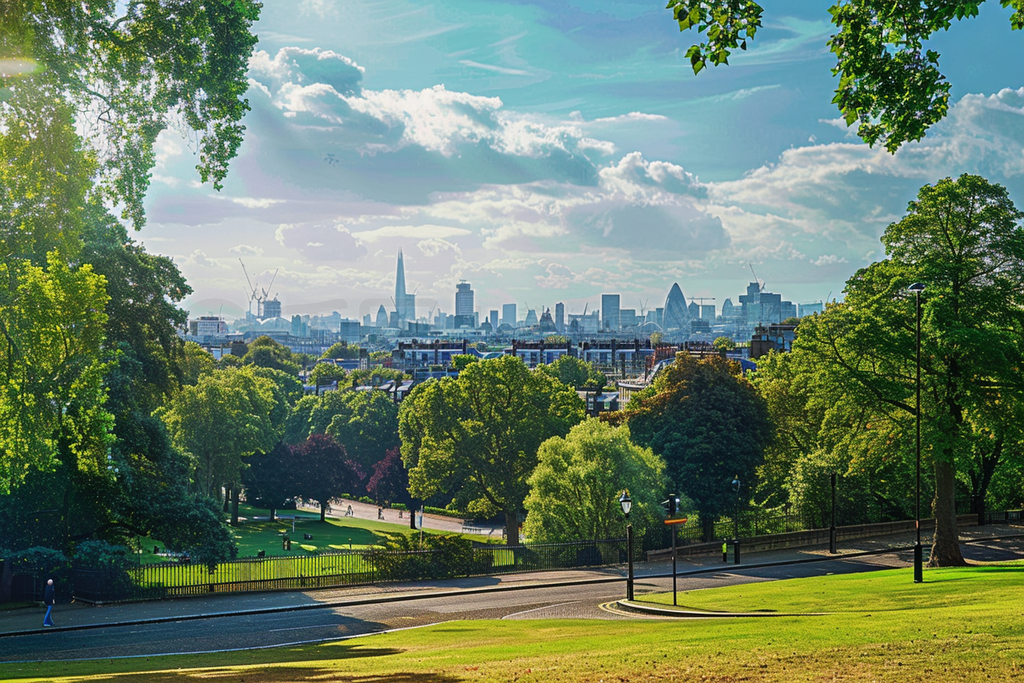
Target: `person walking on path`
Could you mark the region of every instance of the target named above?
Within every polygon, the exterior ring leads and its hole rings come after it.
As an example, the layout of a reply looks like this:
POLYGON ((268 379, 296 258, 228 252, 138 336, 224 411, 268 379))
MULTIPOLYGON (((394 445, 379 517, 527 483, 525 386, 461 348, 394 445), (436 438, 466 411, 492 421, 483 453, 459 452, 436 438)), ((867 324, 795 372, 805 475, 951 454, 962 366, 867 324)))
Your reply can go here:
POLYGON ((54 626, 51 616, 52 611, 55 604, 55 591, 53 579, 48 579, 44 592, 43 601, 47 608, 44 618, 43 626, 54 626))

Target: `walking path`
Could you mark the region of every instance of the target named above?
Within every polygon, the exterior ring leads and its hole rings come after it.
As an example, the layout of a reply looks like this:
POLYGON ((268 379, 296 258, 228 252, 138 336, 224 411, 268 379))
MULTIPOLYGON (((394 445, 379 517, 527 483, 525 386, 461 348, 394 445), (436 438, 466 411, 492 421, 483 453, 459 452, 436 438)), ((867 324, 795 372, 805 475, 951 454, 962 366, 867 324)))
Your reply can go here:
MULTIPOLYGON (((470 527, 465 527, 463 519, 430 514, 423 514, 423 527, 426 529, 456 533, 473 533, 478 535, 501 538, 503 527, 492 525, 474 525, 470 527)), ((379 520, 378 513, 380 509, 377 505, 365 503, 355 500, 339 499, 338 504, 332 504, 331 512, 326 515, 331 518, 344 519, 348 505, 353 508, 353 517, 362 519, 379 520)), ((403 511, 387 508, 383 508, 383 521, 391 523, 409 525, 409 511, 403 511)), ((300 506, 300 510, 319 512, 319 507, 309 506, 300 506)))
MULTIPOLYGON (((99 606, 77 603, 57 606, 53 616, 58 628, 87 628, 110 624, 185 619, 221 614, 267 610, 308 609, 325 603, 352 601, 392 600, 453 591, 506 590, 530 586, 622 581, 625 567, 609 568, 541 571, 509 575, 323 589, 312 591, 281 591, 257 593, 224 593, 156 601, 99 606)), ((834 558, 899 546, 906 548, 913 543, 913 533, 906 533, 873 540, 858 540, 841 544, 838 556, 829 555, 827 546, 806 548, 744 553, 742 565, 721 562, 721 556, 678 559, 679 575, 696 572, 736 572, 755 564, 834 558)), ((38 607, 0 610, 0 637, 18 632, 35 631, 41 628, 43 609, 38 607)), ((1005 525, 965 528, 960 535, 964 541, 997 537, 1023 537, 1024 527, 1005 525)), ((671 560, 637 564, 635 571, 637 579, 671 573, 671 560)), ((1020 555, 1013 551, 1003 552, 993 543, 993 557, 1009 559, 1020 555)))

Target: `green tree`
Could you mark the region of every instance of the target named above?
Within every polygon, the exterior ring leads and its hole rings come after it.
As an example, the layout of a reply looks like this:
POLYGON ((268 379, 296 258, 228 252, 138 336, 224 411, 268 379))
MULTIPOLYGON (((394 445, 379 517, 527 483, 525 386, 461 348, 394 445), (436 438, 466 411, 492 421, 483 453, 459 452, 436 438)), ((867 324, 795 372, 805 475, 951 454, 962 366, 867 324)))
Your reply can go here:
POLYGON ((469 365, 473 363, 479 362, 479 358, 472 354, 458 354, 453 356, 452 357, 452 366, 455 370, 460 372, 466 368, 469 365))
POLYGON ((250 343, 242 359, 243 365, 251 365, 278 370, 297 376, 299 372, 299 365, 294 361, 292 352, 285 346, 267 336, 260 336, 250 343))
MULTIPOLYGON (((7 122, 18 121, 32 127, 41 118, 40 102, 48 102, 78 112, 79 125, 93 133, 100 162, 102 192, 124 207, 124 215, 140 228, 144 220, 143 200, 154 163, 153 145, 159 133, 171 124, 195 136, 200 160, 197 169, 203 182, 211 180, 218 190, 242 138, 241 119, 249 107, 245 98, 247 61, 258 38, 249 30, 258 17, 260 4, 251 0, 216 0, 159 2, 102 0, 88 3, 52 3, 39 0, 7 0, 0 9, 0 54, 28 68, 0 70, 0 110, 7 122)), ((49 182, 63 182, 56 175, 49 182)))
POLYGON ((585 416, 583 403, 572 389, 542 373, 530 371, 516 356, 504 357, 471 364, 457 377, 425 382, 414 389, 400 406, 399 427, 403 460, 409 470, 410 494, 424 498, 443 491, 462 492, 470 501, 468 510, 482 514, 502 513, 505 517, 508 543, 517 545, 519 515, 529 488, 527 481, 537 462, 537 450, 543 441, 554 436, 563 436, 585 416))
POLYGON ((564 438, 554 437, 542 443, 538 451, 538 464, 528 481, 530 492, 525 501, 528 512, 523 531, 534 542, 568 542, 614 538, 625 536, 625 521, 618 500, 623 489, 630 490, 633 506, 630 519, 640 535, 660 522, 660 501, 664 488, 664 462, 649 449, 636 446, 630 439, 628 427, 615 427, 595 419, 588 419, 574 426, 564 438))
POLYGON ((634 396, 621 415, 628 423, 634 441, 661 455, 666 461, 668 475, 678 491, 690 498, 699 513, 706 537, 709 541, 714 520, 722 514, 731 514, 736 503, 736 495, 729 483, 737 476, 749 487, 764 459, 764 453, 772 438, 772 427, 765 403, 748 380, 742 376, 739 364, 716 356, 698 360, 686 353, 678 353, 674 363, 660 373, 652 386, 634 396))
POLYGON ((712 345, 714 349, 720 352, 724 352, 734 350, 736 347, 735 341, 730 337, 724 336, 720 336, 713 339, 712 345))
POLYGON ((588 389, 599 389, 605 386, 607 380, 605 376, 594 368, 591 363, 567 354, 563 354, 550 364, 542 364, 538 366, 537 370, 554 378, 564 384, 577 390, 588 389))
POLYGON ((324 431, 345 447, 348 457, 366 472, 370 472, 375 464, 384 459, 389 451, 396 449, 400 446, 398 431, 399 408, 383 391, 349 391, 341 393, 343 410, 333 416, 324 431))
POLYGON ((332 363, 317 363, 309 374, 308 381, 313 384, 318 388, 322 386, 330 386, 337 382, 340 389, 344 386, 347 374, 344 368, 337 366, 332 363))
POLYGON ((913 452, 913 427, 915 415, 915 301, 906 291, 911 282, 924 282, 922 326, 922 456, 932 464, 935 489, 933 504, 936 526, 929 566, 962 565, 956 521, 955 486, 958 471, 966 475, 981 468, 996 469, 1008 441, 1016 439, 1014 431, 994 416, 1015 414, 1024 395, 1020 371, 1024 358, 1019 332, 1024 328, 1024 230, 1019 223, 1024 216, 1011 202, 1005 189, 976 176, 966 175, 923 187, 903 219, 887 227, 882 239, 888 258, 857 272, 847 283, 845 303, 830 307, 824 315, 803 321, 797 346, 833 369, 832 381, 875 415, 885 416, 889 430, 879 430, 879 438, 892 442, 891 451, 913 452))
MULTIPOLYGON (((840 78, 834 99, 847 124, 859 123, 858 134, 868 144, 880 142, 893 153, 905 142, 922 139, 928 128, 946 115, 951 85, 938 69, 939 53, 927 47, 927 42, 935 33, 949 29, 953 21, 977 16, 982 0, 922 0, 918 2, 894 3, 889 0, 841 0, 828 9, 837 32, 827 42, 837 61, 832 74, 840 78)), ((745 50, 761 26, 762 6, 753 0, 669 0, 668 6, 682 31, 694 28, 707 35, 707 42, 692 45, 686 52, 696 75, 708 65, 726 64, 733 49, 745 50)), ((1024 0, 1000 0, 1001 5, 1015 10, 1010 20, 1012 29, 1024 29, 1024 0)))
POLYGON ((358 346, 350 345, 346 342, 337 342, 327 349, 320 357, 323 359, 355 359, 359 358, 360 350, 358 346))
POLYGON ((112 420, 104 405, 106 396, 102 383, 107 366, 99 353, 104 334, 106 295, 104 280, 86 264, 73 271, 53 252, 45 269, 23 260, 0 261, 0 282, 16 286, 0 288, 0 493, 6 493, 23 481, 29 469, 52 470, 62 461, 77 470, 105 473, 112 420))
POLYGON ((258 376, 251 368, 224 370, 202 377, 196 386, 185 386, 157 413, 167 426, 173 445, 190 458, 193 469, 193 479, 198 490, 205 495, 213 496, 220 484, 238 484, 245 458, 255 453, 270 451, 278 441, 285 417, 284 405, 272 381, 258 376))
POLYGON ((180 364, 182 375, 182 383, 189 385, 196 385, 201 377, 212 373, 216 365, 213 356, 195 342, 186 342, 182 350, 180 364))

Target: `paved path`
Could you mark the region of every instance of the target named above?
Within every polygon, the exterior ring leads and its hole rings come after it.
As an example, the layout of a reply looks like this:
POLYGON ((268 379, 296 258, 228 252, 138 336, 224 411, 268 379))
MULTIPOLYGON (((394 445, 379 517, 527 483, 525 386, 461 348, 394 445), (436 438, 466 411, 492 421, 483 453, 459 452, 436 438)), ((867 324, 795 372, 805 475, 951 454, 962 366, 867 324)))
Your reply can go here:
MULTIPOLYGON (((339 499, 338 504, 332 504, 332 511, 327 515, 332 518, 343 519, 347 506, 351 505, 353 509, 353 517, 363 519, 378 520, 378 506, 347 499, 339 499)), ((429 514, 425 514, 423 526, 427 529, 457 533, 463 533, 464 524, 462 519, 429 514)), ((408 511, 402 511, 385 508, 383 511, 384 521, 409 526, 409 515, 408 511)), ((492 525, 474 525, 476 531, 468 533, 475 533, 493 538, 502 536, 503 527, 492 525)), ((301 506, 300 510, 319 512, 319 507, 307 506, 301 506)))

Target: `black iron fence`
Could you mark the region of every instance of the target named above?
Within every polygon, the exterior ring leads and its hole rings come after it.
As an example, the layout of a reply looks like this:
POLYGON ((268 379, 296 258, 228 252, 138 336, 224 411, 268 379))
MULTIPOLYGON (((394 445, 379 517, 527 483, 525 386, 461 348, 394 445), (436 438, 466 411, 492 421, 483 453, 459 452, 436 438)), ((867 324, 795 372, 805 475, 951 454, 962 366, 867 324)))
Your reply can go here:
POLYGON ((175 563, 146 565, 117 570, 73 569, 72 578, 75 599, 92 602, 130 601, 223 592, 245 592, 282 589, 310 589, 398 581, 426 580, 485 575, 495 575, 555 569, 606 566, 625 562, 625 539, 613 539, 559 544, 508 546, 483 545, 458 549, 407 551, 376 549, 301 556, 250 558, 221 563, 211 569, 204 565, 175 563))

